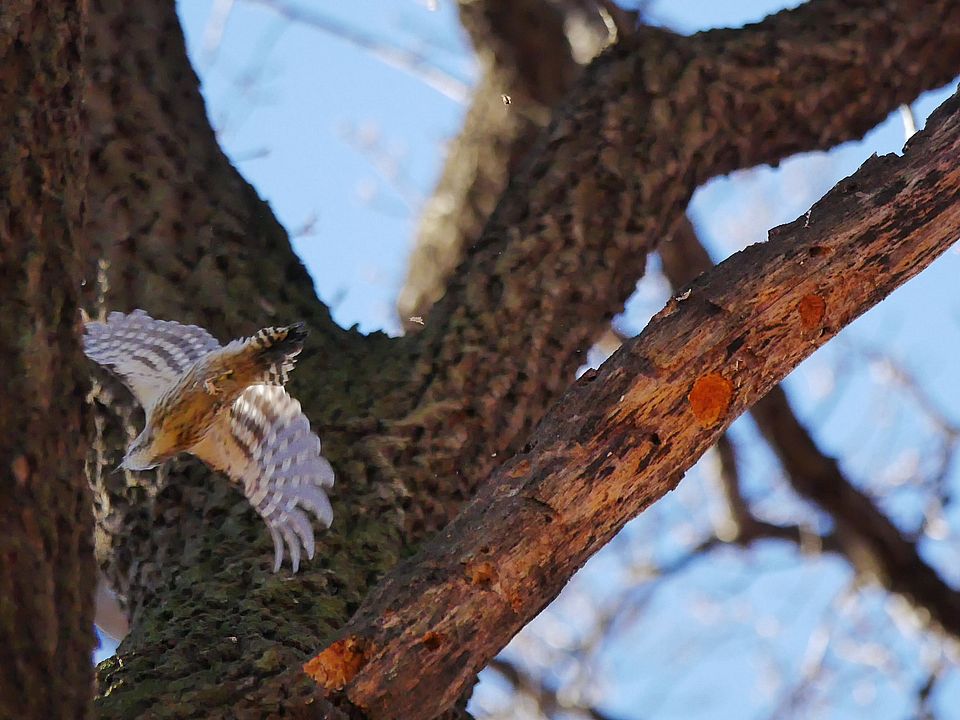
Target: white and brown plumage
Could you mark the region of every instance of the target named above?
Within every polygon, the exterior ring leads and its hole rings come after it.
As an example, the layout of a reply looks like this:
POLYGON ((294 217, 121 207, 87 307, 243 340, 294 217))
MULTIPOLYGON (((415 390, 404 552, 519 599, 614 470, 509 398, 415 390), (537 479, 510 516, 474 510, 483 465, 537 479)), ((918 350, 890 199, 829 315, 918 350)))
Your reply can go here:
POLYGON ((147 470, 182 452, 189 452, 241 484, 248 500, 268 525, 275 547, 274 572, 281 566, 286 541, 294 573, 298 570, 302 548, 311 559, 315 552, 314 536, 307 509, 329 528, 334 515, 325 489, 332 487, 335 473, 320 452, 321 446, 300 406, 282 387, 307 336, 302 324, 261 330, 251 337, 223 345, 201 327, 154 319, 140 309, 128 314, 112 312, 105 322, 87 322, 83 348, 89 358, 115 373, 131 390, 146 412, 146 427, 130 446, 120 466, 132 470, 147 470))

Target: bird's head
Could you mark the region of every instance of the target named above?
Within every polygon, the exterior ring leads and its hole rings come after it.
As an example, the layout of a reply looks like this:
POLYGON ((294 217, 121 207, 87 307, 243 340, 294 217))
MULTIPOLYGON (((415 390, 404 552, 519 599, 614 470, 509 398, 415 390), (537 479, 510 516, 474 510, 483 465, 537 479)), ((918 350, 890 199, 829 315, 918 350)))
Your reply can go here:
POLYGON ((123 459, 118 468, 134 471, 142 471, 151 469, 161 464, 163 458, 158 458, 152 448, 154 438, 151 430, 148 426, 134 441, 129 447, 123 459))

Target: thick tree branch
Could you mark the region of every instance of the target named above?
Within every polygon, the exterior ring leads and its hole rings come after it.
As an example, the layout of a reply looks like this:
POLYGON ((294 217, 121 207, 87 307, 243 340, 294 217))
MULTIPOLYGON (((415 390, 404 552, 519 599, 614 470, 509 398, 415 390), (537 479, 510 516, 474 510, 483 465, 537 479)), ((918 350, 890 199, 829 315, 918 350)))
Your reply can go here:
MULTIPOLYGON (((330 691, 341 690, 352 704, 377 717, 431 718, 453 702, 465 684, 513 635, 559 592, 570 576, 632 517, 677 485, 682 474, 736 417, 757 401, 805 357, 945 251, 960 234, 960 95, 955 95, 930 117, 927 129, 911 140, 903 157, 874 158, 831 191, 804 216, 771 232, 768 242, 745 249, 700 278, 656 316, 640 336, 612 357, 598 372, 588 372, 546 416, 522 452, 495 473, 452 524, 426 544, 418 556, 396 568, 368 597, 335 643, 307 665, 307 671, 330 691), (345 670, 343 647, 350 646, 352 662, 345 670)), ((938 618, 950 632, 960 633, 959 601, 948 616, 938 618)))
POLYGON ((87 388, 78 335, 81 241, 83 190, 87 162, 81 119, 82 91, 83 4, 62 0, 43 3, 8 0, 0 10, 0 334, 0 384, 0 689, 0 717, 22 720, 87 717, 93 681, 90 659, 95 642, 93 631, 93 521, 90 492, 83 472, 88 414, 83 401, 87 388))
POLYGON ((315 700, 315 687, 298 669, 311 650, 354 611, 368 585, 395 562, 402 548, 395 503, 383 486, 368 479, 376 470, 357 437, 377 430, 376 419, 365 424, 354 421, 387 413, 376 408, 410 362, 386 337, 339 329, 315 295, 313 284, 269 209, 224 157, 208 122, 195 75, 188 61, 173 2, 135 3, 105 0, 90 4, 89 38, 84 60, 88 80, 86 110, 92 140, 86 232, 97 244, 85 273, 88 311, 97 313, 97 260, 106 263, 106 310, 146 309, 156 316, 204 325, 224 341, 276 321, 306 320, 312 333, 292 381, 292 393, 301 401, 337 471, 334 530, 318 535, 317 559, 291 583, 289 575, 269 572, 270 541, 261 521, 230 482, 193 462, 181 461, 164 470, 161 478, 112 472, 130 436, 143 422, 128 393, 102 374, 96 375, 97 436, 89 459, 96 488, 98 558, 113 587, 126 598, 133 623, 118 658, 101 665, 99 711, 104 717, 144 717, 160 705, 168 715, 216 717, 216 706, 233 718, 237 710, 224 697, 243 702, 253 679, 273 678, 277 681, 255 701, 258 706, 278 705, 300 695, 315 700))
MULTIPOLYGON (((946 583, 921 557, 915 543, 907 539, 867 494, 857 488, 842 472, 836 460, 823 454, 807 430, 797 418, 782 387, 778 385, 750 409, 751 416, 779 459, 792 488, 802 497, 814 503, 832 517, 836 524, 835 537, 843 554, 860 574, 877 582, 890 591, 903 595, 925 616, 945 627, 953 624, 943 622, 960 604, 960 594, 946 583)), ((713 265, 709 256, 697 238, 691 225, 686 221, 669 241, 660 247, 664 273, 676 290, 713 265)))
POLYGON ((949 80, 960 67, 960 5, 953 0, 935 3, 815 1, 738 31, 721 30, 683 38, 654 28, 642 28, 594 61, 568 97, 523 171, 517 175, 415 342, 421 356, 412 382, 397 391, 415 406, 392 431, 390 457, 404 483, 407 538, 414 542, 446 523, 505 455, 515 450, 569 381, 587 349, 631 293, 643 271, 647 252, 679 222, 695 187, 712 176, 858 137, 896 106, 926 88, 949 80))
MULTIPOLYGON (((310 415, 338 469, 349 463, 350 431, 342 444, 335 437, 349 419, 367 414, 395 380, 390 368, 404 357, 382 351, 390 343, 380 335, 366 337, 339 328, 316 297, 313 284, 269 209, 225 158, 208 123, 197 80, 187 58, 173 2, 130 3, 106 0, 92 4, 85 62, 88 80, 86 108, 91 135, 91 172, 88 185, 86 233, 97 243, 86 270, 89 312, 96 313, 97 261, 106 268, 106 310, 146 309, 158 317, 200 324, 226 340, 279 321, 306 320, 312 333, 293 379, 293 391, 310 415)), ((169 594, 172 578, 197 557, 263 558, 264 550, 262 523, 253 513, 243 512, 244 501, 225 481, 194 466, 169 471, 167 489, 157 494, 153 478, 98 471, 98 554, 115 589, 127 598, 133 613, 160 588, 169 594), (235 516, 230 528, 212 528, 209 518, 235 516)), ((96 395, 100 412, 97 467, 116 467, 116 456, 130 439, 122 426, 137 427, 141 421, 126 391, 100 374, 104 389, 96 395)), ((338 518, 363 518, 363 509, 376 506, 369 498, 355 497, 361 510, 338 507, 338 518)), ((358 526, 338 523, 338 528, 360 531, 358 526)), ((362 485, 345 485, 363 496, 362 485)))

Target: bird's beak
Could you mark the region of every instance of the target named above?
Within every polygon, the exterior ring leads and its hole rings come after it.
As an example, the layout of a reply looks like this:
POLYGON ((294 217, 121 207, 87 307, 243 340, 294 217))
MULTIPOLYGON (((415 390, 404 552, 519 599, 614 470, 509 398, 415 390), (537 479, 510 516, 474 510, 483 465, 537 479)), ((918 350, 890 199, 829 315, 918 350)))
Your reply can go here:
POLYGON ((120 463, 116 466, 115 471, 127 470, 131 470, 129 462, 130 462, 130 458, 129 453, 126 453, 121 460, 120 463))

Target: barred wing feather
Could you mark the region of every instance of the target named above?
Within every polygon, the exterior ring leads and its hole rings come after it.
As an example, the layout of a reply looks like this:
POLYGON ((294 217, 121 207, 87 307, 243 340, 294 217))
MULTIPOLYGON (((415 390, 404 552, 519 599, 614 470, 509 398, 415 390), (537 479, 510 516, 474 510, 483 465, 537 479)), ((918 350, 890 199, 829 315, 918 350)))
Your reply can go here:
POLYGON ((273 385, 253 385, 243 392, 227 413, 223 413, 201 442, 189 450, 208 464, 241 483, 246 497, 268 525, 275 550, 274 571, 279 570, 284 554, 284 542, 289 552, 294 573, 298 570, 302 548, 311 559, 315 551, 314 534, 306 510, 315 515, 328 528, 333 521, 333 512, 325 490, 333 486, 334 474, 329 462, 321 455, 321 441, 312 431, 298 401, 289 396, 282 387, 273 385))
POLYGON ((84 350, 88 357, 117 375, 132 392, 148 414, 157 399, 168 388, 197 360, 220 347, 219 342, 201 327, 154 319, 141 309, 128 314, 111 312, 105 322, 93 321, 85 323, 84 350))

